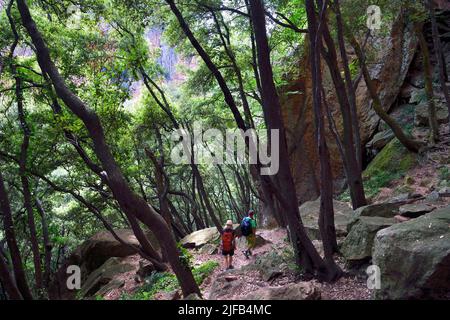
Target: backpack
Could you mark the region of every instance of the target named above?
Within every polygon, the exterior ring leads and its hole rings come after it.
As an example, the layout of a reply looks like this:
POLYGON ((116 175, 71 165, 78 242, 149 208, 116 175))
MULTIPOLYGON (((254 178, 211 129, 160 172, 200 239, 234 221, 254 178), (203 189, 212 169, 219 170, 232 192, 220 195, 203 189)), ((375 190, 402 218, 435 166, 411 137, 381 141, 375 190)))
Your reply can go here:
POLYGON ((222 234, 222 250, 225 251, 229 251, 233 250, 233 243, 234 237, 233 230, 224 230, 222 234))
POLYGON ((251 220, 249 217, 246 217, 242 220, 241 225, 241 231, 243 236, 248 236, 252 233, 252 229, 251 220))

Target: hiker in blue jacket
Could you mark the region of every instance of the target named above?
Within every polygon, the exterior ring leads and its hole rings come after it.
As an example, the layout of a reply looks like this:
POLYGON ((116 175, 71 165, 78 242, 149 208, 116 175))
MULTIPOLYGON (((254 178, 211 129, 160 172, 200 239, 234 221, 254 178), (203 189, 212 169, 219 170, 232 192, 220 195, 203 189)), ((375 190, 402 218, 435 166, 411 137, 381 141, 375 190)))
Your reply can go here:
POLYGON ((241 231, 242 235, 246 237, 247 243, 247 250, 243 251, 244 254, 247 259, 252 255, 252 251, 254 248, 256 244, 256 228, 257 226, 256 221, 254 218, 255 214, 253 210, 249 210, 248 215, 248 216, 243 219, 241 223, 241 231))

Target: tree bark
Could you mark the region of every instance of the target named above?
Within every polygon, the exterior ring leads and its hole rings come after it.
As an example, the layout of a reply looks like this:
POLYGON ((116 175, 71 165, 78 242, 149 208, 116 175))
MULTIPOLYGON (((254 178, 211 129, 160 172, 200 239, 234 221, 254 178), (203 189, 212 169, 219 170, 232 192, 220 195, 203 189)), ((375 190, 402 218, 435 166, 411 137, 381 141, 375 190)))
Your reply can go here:
POLYGON ((52 273, 51 269, 52 247, 53 247, 49 237, 47 220, 47 216, 40 200, 36 198, 35 201, 36 208, 39 213, 41 218, 42 232, 44 247, 45 252, 44 261, 44 274, 43 276, 44 286, 48 289, 50 282, 51 273, 52 273))
POLYGON ((9 299, 14 300, 23 300, 23 298, 21 294, 8 269, 8 266, 4 259, 2 255, 0 253, 0 279, 3 286, 7 294, 9 299))
POLYGON ((321 96, 322 92, 321 65, 320 53, 322 44, 321 37, 321 32, 326 29, 326 22, 324 18, 326 7, 321 1, 317 1, 321 7, 321 18, 318 22, 316 15, 314 1, 312 0, 306 0, 306 9, 308 20, 308 31, 311 45, 311 53, 310 58, 313 89, 313 107, 315 116, 316 128, 315 132, 320 166, 321 196, 320 204, 319 227, 323 244, 325 259, 328 269, 328 281, 334 281, 343 273, 334 261, 333 254, 338 251, 334 221, 332 175, 328 148, 326 144, 324 118, 322 108, 322 100, 321 96))
POLYGON ((352 201, 353 209, 356 209, 367 204, 364 191, 362 180, 361 166, 359 165, 354 143, 353 114, 349 97, 346 90, 346 86, 341 76, 337 61, 337 54, 334 42, 332 38, 328 26, 324 20, 321 25, 323 30, 322 34, 328 49, 328 51, 323 50, 324 57, 328 65, 335 88, 341 111, 343 122, 343 144, 345 155, 343 162, 345 162, 347 181, 352 201))
POLYGON ((142 198, 132 191, 119 167, 111 153, 109 146, 107 145, 100 119, 96 113, 90 109, 68 88, 52 60, 48 49, 30 14, 29 10, 24 0, 17 0, 17 2, 23 25, 26 29, 36 49, 38 61, 41 68, 44 72, 48 74, 58 95, 72 112, 83 121, 94 143, 94 150, 101 163, 107 175, 114 197, 118 202, 122 210, 142 221, 154 233, 166 254, 170 264, 179 281, 183 294, 186 296, 192 293, 201 294, 189 267, 181 262, 179 255, 180 253, 175 240, 163 218, 150 206, 142 198))
POLYGON ((446 102, 448 110, 448 124, 450 128, 450 95, 449 90, 446 84, 446 68, 445 61, 442 48, 442 44, 440 38, 437 21, 436 20, 435 9, 435 5, 433 0, 427 0, 428 7, 430 15, 431 21, 433 42, 434 46, 435 54, 438 65, 439 71, 439 78, 441 89, 444 95, 446 102))
POLYGON ((427 99, 429 123, 431 132, 430 133, 430 138, 433 144, 439 141, 439 126, 437 121, 436 108, 434 98, 432 72, 432 67, 430 59, 430 54, 427 42, 423 33, 423 23, 417 21, 414 25, 415 32, 417 37, 418 37, 422 55, 422 62, 424 75, 425 89, 427 99))
POLYGON ((22 79, 16 74, 16 67, 12 65, 13 73, 15 75, 16 89, 16 96, 19 119, 23 134, 23 138, 20 151, 19 166, 19 172, 24 200, 24 206, 27 213, 27 219, 30 235, 31 251, 32 249, 34 267, 35 283, 36 288, 40 295, 43 288, 43 279, 39 243, 37 235, 36 226, 29 183, 26 171, 27 171, 27 165, 28 149, 30 141, 31 132, 27 123, 25 113, 23 106, 22 79))
POLYGON ((4 183, 2 173, 0 170, 0 207, 3 217, 3 222, 4 230, 11 258, 15 279, 19 290, 22 296, 26 300, 32 300, 33 298, 27 282, 22 260, 14 229, 14 225, 9 201, 7 192, 4 183))
POLYGON ((293 245, 297 264, 303 267, 306 274, 312 274, 316 272, 319 279, 329 280, 329 270, 308 237, 303 226, 299 212, 298 205, 293 178, 290 169, 285 131, 281 115, 281 108, 279 100, 273 80, 273 74, 270 59, 270 51, 268 43, 266 31, 264 7, 261 0, 249 0, 250 5, 251 17, 255 34, 255 38, 257 47, 257 55, 261 79, 263 108, 265 122, 268 130, 279 130, 279 172, 272 178, 277 180, 277 187, 279 187, 281 204, 283 208, 287 223, 291 240, 293 245))

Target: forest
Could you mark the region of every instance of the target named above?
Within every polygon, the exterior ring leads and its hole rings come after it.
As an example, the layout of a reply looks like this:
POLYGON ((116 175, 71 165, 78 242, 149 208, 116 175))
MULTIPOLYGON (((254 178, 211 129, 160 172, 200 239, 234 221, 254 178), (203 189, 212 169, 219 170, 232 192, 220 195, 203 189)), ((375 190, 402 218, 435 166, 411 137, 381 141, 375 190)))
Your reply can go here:
POLYGON ((441 0, 0 0, 0 300, 345 300, 450 299, 450 1, 441 0))

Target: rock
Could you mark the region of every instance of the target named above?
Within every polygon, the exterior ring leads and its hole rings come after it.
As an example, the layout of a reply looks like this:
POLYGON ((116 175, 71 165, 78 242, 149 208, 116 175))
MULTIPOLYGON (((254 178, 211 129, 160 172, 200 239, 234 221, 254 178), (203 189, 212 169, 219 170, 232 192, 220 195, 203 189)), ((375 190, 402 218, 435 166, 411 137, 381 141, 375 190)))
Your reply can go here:
POLYGON ((438 191, 432 191, 431 193, 426 196, 426 200, 431 202, 438 201, 440 197, 440 195, 438 191))
POLYGON ((351 263, 358 261, 362 261, 366 260, 372 256, 372 249, 375 235, 380 230, 395 224, 395 219, 391 218, 366 216, 361 216, 354 224, 341 246, 340 250, 346 260, 351 263))
POLYGON ((416 218, 426 213, 433 211, 435 208, 434 206, 427 204, 405 204, 400 207, 399 210, 400 215, 405 217, 412 218, 416 218))
POLYGON ((378 232, 375 238, 373 253, 373 264, 380 267, 381 289, 375 291, 375 299, 409 299, 438 297, 442 294, 448 293, 450 289, 450 206, 432 212, 406 222, 394 225, 378 232))
POLYGON ((320 300, 321 294, 319 287, 315 283, 311 282, 301 282, 299 283, 291 283, 283 286, 277 287, 266 287, 258 290, 246 296, 244 300, 320 300))
POLYGON ((120 288, 124 286, 125 282, 123 279, 112 279, 107 285, 103 286, 100 290, 95 293, 95 296, 100 295, 98 296, 103 296, 110 292, 111 291, 120 288))
POLYGON ((210 289, 209 300, 221 300, 222 297, 227 296, 232 294, 240 287, 244 285, 243 281, 239 279, 233 281, 229 281, 226 279, 233 270, 222 273, 217 277, 212 284, 210 289))
POLYGON ((82 282, 82 286, 78 294, 81 297, 85 297, 93 295, 98 291, 104 286, 108 284, 116 275, 128 272, 134 270, 135 267, 129 263, 123 262, 121 258, 113 257, 105 262, 102 266, 92 272, 84 282, 82 282))
POLYGON ((356 222, 362 217, 375 217, 392 218, 399 213, 398 212, 399 204, 393 203, 383 203, 379 204, 374 204, 361 207, 353 211, 351 218, 348 224, 348 232, 356 222))
MULTIPOLYGON (((415 125, 418 126, 429 126, 428 111, 428 107, 427 103, 423 103, 416 106, 415 117, 415 125)), ((436 116, 438 123, 439 124, 443 124, 448 122, 448 110, 446 106, 442 103, 436 103, 436 116)))
POLYGON ((202 299, 199 295, 195 293, 192 293, 190 294, 181 300, 202 300, 202 299))
MULTIPOLYGON (((271 243, 271 242, 265 239, 260 235, 258 234, 258 230, 256 236, 255 248, 263 246, 264 244, 271 243)), ((247 243, 246 238, 242 236, 242 237, 236 239, 236 244, 238 249, 242 249, 247 247, 247 243)))
MULTIPOLYGON (((300 203, 316 199, 320 194, 320 185, 318 184, 319 162, 316 141, 314 134, 314 115, 311 98, 313 90, 310 66, 302 61, 308 61, 310 52, 307 47, 302 56, 295 74, 290 76, 289 84, 280 89, 280 100, 282 107, 282 115, 286 130, 292 133, 287 135, 287 141, 290 152, 290 163, 296 185, 296 192, 300 203)), ((404 83, 417 49, 417 40, 409 24, 401 17, 392 24, 386 26, 386 33, 379 33, 369 39, 366 48, 371 75, 376 85, 376 89, 381 99, 381 104, 385 110, 389 110, 397 98, 400 90, 404 83)), ((356 102, 360 126, 361 140, 364 145, 371 139, 378 128, 380 119, 374 111, 371 98, 364 81, 360 81, 356 90, 356 102)), ((342 123, 337 94, 334 89, 329 71, 324 67, 322 74, 326 98, 329 103, 331 112, 336 119, 337 131, 342 134, 342 123)), ((328 129, 326 133, 332 166, 332 174, 336 181, 344 176, 341 157, 332 133, 328 129)))
POLYGON ((203 246, 208 243, 211 243, 215 241, 219 241, 220 235, 216 227, 210 227, 212 228, 207 228, 193 232, 182 239, 181 238, 180 243, 186 248, 199 248, 203 246))
POLYGON ((366 146, 367 149, 373 149, 380 150, 395 137, 393 132, 391 131, 393 130, 386 130, 377 133, 370 142, 367 143, 366 146))
MULTIPOLYGON (((415 155, 410 152, 401 144, 397 138, 395 138, 388 143, 375 157, 369 164, 365 171, 363 173, 363 178, 366 182, 370 182, 373 179, 379 177, 388 177, 392 176, 392 180, 398 173, 403 173, 409 170, 417 162, 415 155)), ((387 183, 390 180, 385 178, 387 183)))
POLYGON ((199 249, 199 253, 203 254, 207 254, 212 255, 217 253, 218 251, 218 246, 213 244, 206 244, 199 249))
MULTIPOLYGON (((320 239, 320 233, 318 224, 318 220, 320 211, 320 197, 314 201, 308 201, 302 204, 299 209, 300 211, 301 218, 307 232, 311 239, 320 239)), ((338 237, 347 235, 347 225, 349 222, 352 215, 352 210, 348 204, 344 202, 333 200, 334 209, 335 217, 335 223, 336 233, 338 237)))
POLYGON ((147 261, 139 261, 139 268, 136 273, 141 279, 143 279, 151 275, 152 272, 156 270, 154 266, 151 262, 147 261))
MULTIPOLYGON (((112 257, 124 257, 135 254, 135 251, 127 245, 116 240, 109 231, 102 231, 97 233, 77 247, 72 253, 64 262, 57 272, 50 286, 49 295, 54 299, 75 299, 75 291, 67 289, 66 282, 69 275, 66 272, 68 266, 72 265, 76 265, 80 266, 81 272, 81 279, 82 283, 86 281, 87 277, 95 270, 112 257)), ((119 229, 114 231, 125 243, 133 245, 140 245, 131 229, 119 229)), ((148 232, 146 236, 155 249, 159 249, 159 245, 152 233, 148 232)))
POLYGON ((393 218, 399 223, 408 221, 412 218, 405 217, 401 215, 397 215, 393 218))

